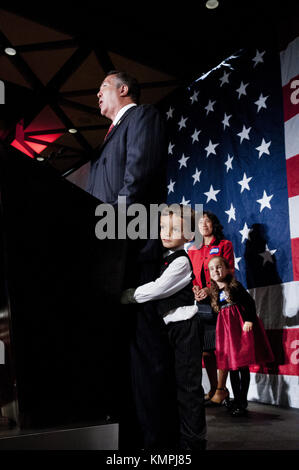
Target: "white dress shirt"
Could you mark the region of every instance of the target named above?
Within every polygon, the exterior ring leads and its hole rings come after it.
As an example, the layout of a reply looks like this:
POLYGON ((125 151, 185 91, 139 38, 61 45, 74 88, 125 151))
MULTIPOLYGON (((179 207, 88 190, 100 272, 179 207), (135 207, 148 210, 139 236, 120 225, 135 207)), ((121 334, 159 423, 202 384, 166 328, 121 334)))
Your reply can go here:
POLYGON ((136 103, 131 103, 121 108, 118 112, 113 121, 113 124, 114 126, 119 122, 121 118, 127 110, 134 106, 138 106, 137 105, 136 103))
MULTIPOLYGON (((174 294, 189 284, 192 279, 192 272, 189 261, 185 256, 180 256, 170 263, 166 270, 154 281, 145 284, 137 288, 134 293, 134 298, 137 303, 143 303, 148 301, 166 298, 174 294)), ((163 318, 165 323, 180 321, 192 318, 197 312, 197 307, 194 301, 194 305, 184 306, 170 310, 163 318)), ((165 255, 165 257, 184 247, 177 247, 177 250, 169 250, 165 255)))

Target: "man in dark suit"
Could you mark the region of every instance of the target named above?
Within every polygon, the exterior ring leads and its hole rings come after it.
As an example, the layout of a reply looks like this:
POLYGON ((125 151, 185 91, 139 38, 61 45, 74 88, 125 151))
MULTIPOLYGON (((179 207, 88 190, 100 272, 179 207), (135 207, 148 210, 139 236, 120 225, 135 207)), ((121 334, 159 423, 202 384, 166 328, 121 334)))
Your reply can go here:
MULTIPOLYGON (((98 93, 99 107, 102 115, 108 118, 112 123, 103 143, 96 153, 91 166, 88 191, 102 202, 117 206, 118 196, 125 196, 127 207, 134 203, 140 203, 149 208, 150 204, 165 202, 166 176, 166 153, 164 126, 161 117, 153 105, 138 105, 140 90, 137 81, 124 72, 111 71, 105 78, 98 93)), ((124 306, 119 306, 121 337, 115 347, 119 350, 118 358, 124 362, 118 364, 117 374, 122 371, 120 387, 127 390, 126 384, 129 376, 134 405, 129 407, 128 395, 124 392, 116 398, 120 401, 120 448, 133 447, 149 449, 169 449, 174 447, 176 438, 175 388, 170 386, 174 379, 170 365, 171 361, 166 332, 163 322, 156 313, 154 303, 130 306, 127 312, 124 306), (125 348, 129 351, 129 361, 125 362, 126 355, 125 348)), ((155 279, 159 270, 160 250, 159 240, 128 240, 124 280, 122 288, 135 287, 155 279)))
POLYGON ((165 139, 162 119, 155 107, 148 105, 138 105, 140 91, 137 81, 124 73, 111 72, 102 83, 98 95, 101 114, 112 121, 112 127, 101 146, 91 167, 89 183, 89 192, 102 201, 113 205, 117 204, 118 196, 126 196, 127 205, 134 203, 148 204, 158 202, 164 202, 165 181, 165 139))

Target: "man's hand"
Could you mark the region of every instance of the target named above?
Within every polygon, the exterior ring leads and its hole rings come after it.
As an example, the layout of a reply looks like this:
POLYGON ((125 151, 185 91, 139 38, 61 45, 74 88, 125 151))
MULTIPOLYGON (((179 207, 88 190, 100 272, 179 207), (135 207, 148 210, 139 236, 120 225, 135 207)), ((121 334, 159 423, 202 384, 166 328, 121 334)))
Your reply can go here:
POLYGON ((136 289, 134 288, 129 288, 122 292, 121 298, 120 300, 121 304, 125 304, 136 303, 136 301, 134 297, 134 294, 136 289))

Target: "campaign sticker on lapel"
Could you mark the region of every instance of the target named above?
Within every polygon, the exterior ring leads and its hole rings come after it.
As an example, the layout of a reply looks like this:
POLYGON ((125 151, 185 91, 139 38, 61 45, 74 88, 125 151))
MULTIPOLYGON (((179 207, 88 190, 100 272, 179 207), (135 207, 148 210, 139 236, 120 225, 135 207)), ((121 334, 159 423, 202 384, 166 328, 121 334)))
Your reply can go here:
POLYGON ((220 303, 221 302, 225 302, 223 301, 227 300, 227 297, 224 291, 220 291, 219 296, 220 303))
POLYGON ((215 247, 211 248, 211 249, 209 253, 210 255, 214 254, 218 254, 219 253, 219 249, 218 247, 215 247))

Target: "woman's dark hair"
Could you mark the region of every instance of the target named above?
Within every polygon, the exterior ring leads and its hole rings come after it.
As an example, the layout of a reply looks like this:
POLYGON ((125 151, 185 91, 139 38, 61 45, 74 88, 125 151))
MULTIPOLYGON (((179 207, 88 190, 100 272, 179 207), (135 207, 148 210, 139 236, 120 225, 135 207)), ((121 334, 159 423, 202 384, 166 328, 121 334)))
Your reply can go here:
POLYGON ((123 84, 127 85, 128 87, 128 94, 136 104, 139 104, 140 94, 140 86, 137 80, 126 72, 115 70, 111 70, 106 76, 115 75, 118 83, 118 87, 123 84))
POLYGON ((213 227, 213 234, 216 240, 216 243, 214 244, 218 244, 220 241, 221 240, 225 239, 223 232, 223 227, 220 222, 217 216, 213 213, 209 211, 203 211, 203 216, 205 215, 211 220, 213 227))

